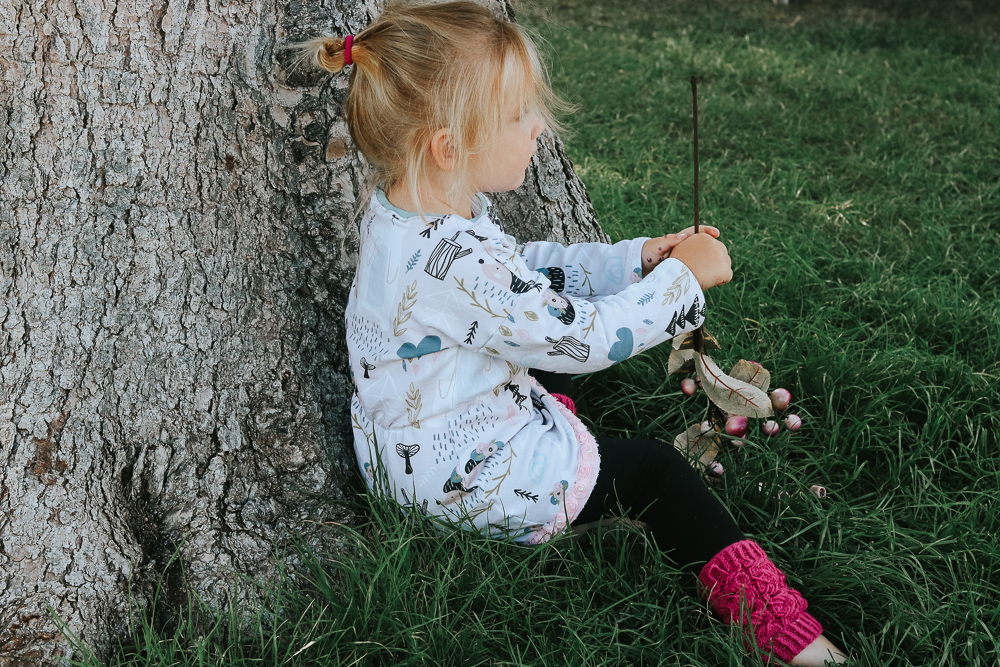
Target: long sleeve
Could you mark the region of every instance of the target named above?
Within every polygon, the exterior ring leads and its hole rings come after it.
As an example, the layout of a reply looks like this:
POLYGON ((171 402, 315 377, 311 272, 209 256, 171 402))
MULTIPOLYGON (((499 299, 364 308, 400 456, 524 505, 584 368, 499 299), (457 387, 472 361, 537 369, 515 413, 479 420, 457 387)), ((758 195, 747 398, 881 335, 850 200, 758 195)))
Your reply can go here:
POLYGON ((551 281, 549 288, 554 292, 591 299, 617 293, 640 280, 642 276, 642 245, 648 238, 637 238, 612 244, 596 243, 583 243, 566 246, 553 242, 531 242, 524 244, 521 254, 527 267, 534 271, 540 271, 549 277, 551 281))
MULTIPOLYGON (((704 314, 704 296, 694 276, 681 261, 670 259, 658 265, 645 279, 593 301, 552 289, 551 271, 531 271, 524 258, 487 222, 467 231, 444 223, 438 231, 444 247, 461 259, 450 261, 445 272, 435 265, 432 296, 416 316, 423 328, 439 330, 443 346, 462 345, 523 366, 568 373, 600 370, 701 324, 704 314), (463 242, 460 250, 454 247, 455 239, 463 242)), ((601 244, 585 244, 547 255, 531 253, 532 259, 560 258, 583 261, 605 252, 586 247, 601 244)), ((620 244, 620 257, 630 252, 632 241, 620 244)), ((608 279, 598 286, 618 286, 608 279)))

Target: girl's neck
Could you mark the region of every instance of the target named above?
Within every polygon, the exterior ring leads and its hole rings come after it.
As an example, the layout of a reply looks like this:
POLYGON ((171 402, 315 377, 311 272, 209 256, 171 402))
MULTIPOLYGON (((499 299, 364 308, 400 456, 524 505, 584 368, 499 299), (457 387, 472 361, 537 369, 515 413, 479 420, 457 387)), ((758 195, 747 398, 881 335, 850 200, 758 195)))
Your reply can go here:
POLYGON ((451 198, 447 197, 448 187, 435 186, 435 184, 426 184, 417 201, 413 198, 407 188, 400 184, 386 190, 385 195, 391 204, 404 211, 415 212, 419 211, 426 215, 440 215, 455 214, 467 219, 472 219, 472 207, 471 198, 451 198))

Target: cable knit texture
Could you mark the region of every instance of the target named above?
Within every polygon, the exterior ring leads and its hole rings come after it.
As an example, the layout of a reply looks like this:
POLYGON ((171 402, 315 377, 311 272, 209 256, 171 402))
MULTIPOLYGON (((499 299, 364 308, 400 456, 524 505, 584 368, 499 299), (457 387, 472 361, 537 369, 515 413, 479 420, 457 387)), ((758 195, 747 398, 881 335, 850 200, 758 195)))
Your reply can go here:
POLYGON ((770 560, 758 544, 750 540, 743 540, 723 549, 706 564, 699 575, 699 579, 707 592, 713 609, 728 623, 736 622, 745 628, 748 645, 753 639, 768 656, 771 652, 780 659, 788 662, 819 636, 822 631, 820 623, 806 611, 807 603, 800 593, 788 587, 785 576, 770 560))
POLYGON ((551 393, 552 397, 560 402, 569 410, 575 415, 578 413, 575 407, 575 402, 569 397, 565 395, 556 393, 551 393))

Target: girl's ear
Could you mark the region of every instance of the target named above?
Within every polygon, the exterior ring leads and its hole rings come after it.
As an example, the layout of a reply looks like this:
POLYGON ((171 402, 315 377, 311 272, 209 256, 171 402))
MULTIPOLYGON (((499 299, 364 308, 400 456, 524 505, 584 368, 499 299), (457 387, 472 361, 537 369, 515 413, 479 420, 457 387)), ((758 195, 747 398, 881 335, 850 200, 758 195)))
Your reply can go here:
POLYGON ((451 134, 449 128, 442 128, 433 134, 430 141, 430 151, 435 163, 441 170, 449 172, 453 171, 455 160, 454 151, 451 140, 451 134))

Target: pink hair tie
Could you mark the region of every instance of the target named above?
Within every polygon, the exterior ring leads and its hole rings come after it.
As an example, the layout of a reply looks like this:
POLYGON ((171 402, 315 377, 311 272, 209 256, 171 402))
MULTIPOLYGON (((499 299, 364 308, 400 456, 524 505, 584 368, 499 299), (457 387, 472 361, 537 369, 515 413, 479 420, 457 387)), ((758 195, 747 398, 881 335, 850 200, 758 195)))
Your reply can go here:
POLYGON ((345 65, 349 65, 353 64, 351 53, 352 44, 354 36, 349 34, 345 39, 344 51, 345 65))

